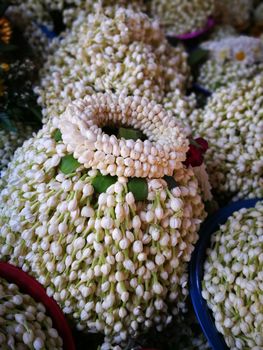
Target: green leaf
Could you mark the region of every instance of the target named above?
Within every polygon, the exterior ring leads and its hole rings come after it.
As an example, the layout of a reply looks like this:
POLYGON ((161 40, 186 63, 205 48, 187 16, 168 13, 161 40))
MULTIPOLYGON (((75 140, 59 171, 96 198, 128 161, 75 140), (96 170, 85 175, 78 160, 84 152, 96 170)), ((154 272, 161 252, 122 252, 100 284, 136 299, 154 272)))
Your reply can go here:
POLYGON ((8 111, 7 109, 8 116, 9 114, 11 118, 17 120, 22 120, 23 118, 23 111, 20 107, 12 105, 8 105, 8 111))
POLYGON ((9 115, 5 112, 0 112, 0 124, 2 127, 3 128, 9 131, 17 131, 17 129, 14 124, 12 120, 10 119, 9 115))
POLYGON ((195 66, 200 63, 207 58, 208 54, 208 51, 200 48, 195 49, 197 50, 192 51, 189 55, 188 59, 188 63, 191 67, 195 66))
POLYGON ((41 108, 37 106, 38 107, 32 106, 29 105, 28 109, 29 107, 29 109, 36 118, 38 122, 39 120, 40 122, 42 121, 42 117, 41 108))
POLYGON ((141 139, 141 141, 144 137, 143 133, 141 131, 130 128, 126 128, 120 127, 119 130, 119 137, 121 137, 125 139, 129 139, 136 140, 141 139))
POLYGON ((197 148, 200 149, 202 149, 202 146, 195 141, 194 139, 190 139, 190 144, 191 144, 197 148))
POLYGON ((60 130, 58 129, 56 129, 52 136, 55 140, 57 142, 62 141, 62 134, 60 130))
POLYGON ((175 177, 169 176, 164 176, 164 178, 163 178, 166 182, 168 186, 169 190, 171 190, 179 185, 177 183, 174 178, 175 177))
POLYGON ((117 176, 103 175, 100 173, 93 179, 92 184, 94 188, 94 189, 97 193, 101 193, 106 192, 107 188, 114 184, 117 180, 117 176))
POLYGON ((142 201, 147 199, 148 195, 148 185, 146 179, 142 178, 130 178, 128 182, 128 190, 133 193, 134 197, 136 201, 142 201))
POLYGON ((213 86, 213 90, 215 90, 221 87, 222 87, 222 83, 218 82, 216 82, 213 86))
POLYGON ((59 165, 59 169, 65 174, 69 174, 74 173, 76 169, 80 166, 80 163, 72 156, 74 155, 67 155, 62 158, 60 163, 59 165))

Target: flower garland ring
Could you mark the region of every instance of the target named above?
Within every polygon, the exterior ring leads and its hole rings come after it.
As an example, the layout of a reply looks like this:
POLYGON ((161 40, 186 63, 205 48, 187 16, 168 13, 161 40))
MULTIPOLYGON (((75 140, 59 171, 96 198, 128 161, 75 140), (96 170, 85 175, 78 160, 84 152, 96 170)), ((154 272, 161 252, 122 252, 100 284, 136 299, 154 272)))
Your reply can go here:
POLYGON ((160 178, 166 175, 171 176, 176 169, 182 168, 182 163, 186 158, 186 153, 188 149, 188 141, 170 111, 165 111, 161 105, 147 99, 136 96, 131 97, 119 96, 106 93, 87 96, 83 99, 73 102, 55 123, 61 130, 63 141, 66 145, 68 151, 73 153, 75 158, 86 167, 100 170, 103 175, 109 174, 113 176, 160 178), (117 139, 116 135, 109 135, 103 132, 102 128, 109 125, 116 126, 130 126, 143 132, 149 140, 117 139))

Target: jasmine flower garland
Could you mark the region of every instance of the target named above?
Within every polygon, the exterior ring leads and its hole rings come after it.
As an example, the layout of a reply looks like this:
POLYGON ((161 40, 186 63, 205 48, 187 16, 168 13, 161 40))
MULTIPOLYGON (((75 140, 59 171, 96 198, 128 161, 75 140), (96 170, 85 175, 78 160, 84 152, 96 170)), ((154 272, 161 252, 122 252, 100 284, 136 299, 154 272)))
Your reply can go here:
POLYGON ((85 18, 88 14, 93 13, 100 11, 104 8, 115 10, 120 7, 124 7, 124 8, 133 10, 137 12, 146 12, 146 7, 143 0, 128 0, 130 1, 124 0, 84 0, 80 4, 78 0, 66 0, 70 5, 64 8, 63 15, 63 20, 66 26, 70 27, 74 21, 81 17, 81 18, 85 18))
POLYGON ((96 168, 104 175, 132 177, 146 177, 151 178, 162 177, 166 175, 172 176, 175 169, 181 168, 188 148, 188 143, 177 124, 176 120, 171 118, 172 114, 163 110, 162 106, 141 97, 122 97, 106 94, 96 94, 85 98, 77 103, 73 102, 61 117, 58 126, 62 133, 63 140, 69 152, 73 153, 74 157, 87 168, 96 168), (124 125, 128 124, 134 128, 142 131, 147 137, 148 141, 136 140, 119 140, 114 136, 104 134, 100 126, 105 123, 116 125, 121 123, 124 125))
POLYGON ((170 1, 164 0, 152 0, 149 4, 151 14, 154 18, 158 18, 167 35, 171 36, 183 34, 193 32, 201 29, 205 27, 209 16, 211 16, 214 10, 214 0, 174 0, 170 1))
POLYGON ((212 96, 203 111, 195 111, 190 118, 193 129, 198 130, 201 136, 209 140, 209 146, 205 158, 211 183, 218 196, 227 198, 229 197, 234 199, 245 198, 262 197, 263 193, 262 172, 263 161, 262 156, 263 145, 262 144, 262 132, 263 128, 262 119, 262 112, 263 102, 262 93, 263 75, 258 75, 250 81, 245 80, 232 84, 225 88, 218 89, 212 96))
POLYGON ((13 349, 20 350, 29 348, 33 350, 49 349, 62 350, 63 348, 62 340, 58 334, 57 330, 52 327, 52 320, 46 314, 46 309, 41 303, 37 303, 33 298, 26 294, 20 292, 16 285, 8 282, 0 277, 0 297, 1 301, 0 308, 0 343, 2 349, 13 349))
POLYGON ((214 29, 209 36, 209 41, 217 41, 223 39, 227 37, 232 37, 237 36, 239 35, 237 30, 232 26, 229 24, 217 24, 214 29))
POLYGON ((263 63, 251 65, 247 65, 242 63, 236 62, 230 62, 220 63, 216 60, 208 59, 200 68, 198 78, 197 80, 198 84, 210 91, 216 91, 218 88, 226 86, 234 82, 238 82, 242 79, 246 79, 249 80, 259 74, 263 73, 263 63))
POLYGON ((200 68, 199 75, 197 80, 199 84, 208 89, 213 91, 220 87, 241 79, 250 79, 263 71, 263 44, 260 39, 247 36, 230 36, 230 37, 205 42, 200 46, 204 49, 209 51, 209 58, 200 68))
POLYGON ((197 103, 195 94, 193 93, 187 96, 179 89, 175 89, 174 91, 167 93, 163 99, 162 103, 165 109, 168 110, 172 111, 173 114, 176 115, 177 120, 178 124, 180 122, 185 131, 188 135, 191 135, 192 131, 188 120, 189 115, 193 112, 196 107, 197 103))
POLYGON ((16 149, 23 144, 24 140, 28 139, 32 134, 33 130, 31 126, 26 126, 21 123, 22 122, 18 122, 14 124, 16 128, 13 130, 9 130, 0 127, 0 171, 7 166, 11 159, 16 149))
POLYGON ((262 291, 263 293, 262 278, 263 256, 262 242, 263 224, 263 202, 260 200, 254 208, 248 209, 242 209, 234 213, 227 221, 212 237, 212 247, 208 251, 208 256, 204 266, 204 274, 202 295, 207 301, 209 307, 212 311, 218 331, 223 335, 227 345, 231 349, 261 349, 263 346, 262 330, 263 326, 262 291))
POLYGON ((205 215, 197 181, 191 167, 187 168, 179 161, 187 149, 187 142, 185 137, 174 124, 173 116, 154 103, 137 97, 117 98, 109 94, 99 94, 74 102, 61 117, 51 121, 33 138, 25 142, 22 148, 18 149, 12 162, 4 173, 0 198, 0 257, 31 272, 46 288, 48 295, 52 295, 80 330, 103 333, 105 337, 104 349, 109 349, 112 344, 126 345, 129 337, 135 338, 142 332, 154 327, 161 330, 184 305, 184 300, 187 294, 187 265, 198 237, 198 228, 205 215), (143 121, 144 111, 148 116, 147 121, 136 126, 150 137, 137 147, 131 140, 102 134, 99 129, 109 123, 134 125, 134 114, 138 113, 138 120, 143 121), (155 161, 159 152, 163 152, 163 158, 167 160, 165 174, 170 174, 169 181, 156 173, 155 161), (148 171, 144 174, 138 173, 137 162, 144 159, 148 171), (162 120, 160 132, 168 135, 167 140, 163 140, 155 125, 162 120), (70 113, 72 128, 72 139, 66 124, 70 113), (173 133, 178 144, 170 145, 169 133, 173 133), (97 166, 96 160, 104 160, 108 168, 97 166), (133 174, 119 173, 124 168, 134 169, 133 174), (93 158, 89 158, 90 152, 94 152, 93 158), (124 143, 118 150, 118 144, 124 143))
POLYGON ((35 21, 40 24, 45 24, 49 26, 54 30, 54 21, 52 17, 52 13, 56 12, 60 14, 62 18, 63 22, 67 27, 71 27, 72 23, 79 17, 87 16, 89 13, 96 12, 98 8, 109 6, 124 7, 130 8, 134 9, 139 10, 144 8, 142 0, 128 0, 130 1, 122 0, 80 0, 26 0, 18 0, 15 2, 17 10, 24 14, 25 17, 35 21))
POLYGON ((121 8, 115 10, 104 10, 84 18, 79 18, 74 24, 71 31, 67 32, 47 61, 41 73, 42 77, 40 85, 36 90, 39 97, 39 102, 43 107, 43 112, 46 120, 63 112, 68 103, 77 98, 82 98, 95 92, 110 92, 125 93, 129 95, 143 96, 161 102, 166 93, 173 92, 176 88, 185 91, 189 75, 189 68, 187 64, 187 55, 182 47, 173 48, 168 45, 157 23, 152 21, 144 14, 121 8))
POLYGON ((258 63, 259 62, 263 62, 263 45, 260 39, 243 35, 239 36, 231 36, 217 40, 204 42, 201 47, 209 51, 209 56, 219 62, 231 61, 242 62, 249 65, 258 63))

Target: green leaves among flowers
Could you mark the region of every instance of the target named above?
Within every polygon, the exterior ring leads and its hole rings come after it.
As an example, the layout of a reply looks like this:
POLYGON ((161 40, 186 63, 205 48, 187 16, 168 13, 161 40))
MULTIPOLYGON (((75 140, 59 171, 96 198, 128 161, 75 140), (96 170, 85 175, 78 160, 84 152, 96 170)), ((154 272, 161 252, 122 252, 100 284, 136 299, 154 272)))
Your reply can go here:
POLYGON ((8 114, 4 111, 0 111, 0 128, 2 128, 8 131, 17 131, 16 127, 13 122, 10 118, 8 114))
MULTIPOLYGON (((147 199, 148 195, 148 185, 146 179, 142 178, 130 178, 127 185, 128 185, 128 191, 133 193, 134 197, 136 201, 142 201, 147 199)), ((93 179, 92 184, 94 188, 94 189, 97 193, 101 193, 106 192, 107 188, 109 187, 117 182, 117 176, 105 175, 100 174, 102 173, 98 173, 98 175, 93 179)))
POLYGON ((203 62, 208 56, 208 51, 200 48, 197 48, 190 53, 188 57, 188 64, 191 66, 189 67, 194 67, 203 62))
POLYGON ((57 142, 62 141, 62 134, 60 130, 58 129, 56 129, 53 134, 54 135, 52 135, 55 141, 57 142))
POLYGON ((128 190, 133 193, 134 197, 136 201, 142 201, 147 199, 148 195, 148 185, 146 179, 142 178, 130 178, 128 182, 128 190))
POLYGON ((3 111, 1 112, 0 113, 4 116, 0 117, 1 121, 1 123, 3 118, 6 120, 17 122, 21 122, 26 124, 31 125, 35 128, 40 128, 41 124, 42 115, 40 107, 35 105, 34 101, 30 101, 27 105, 21 101, 20 102, 19 97, 17 97, 17 101, 14 101, 14 98, 10 98, 4 105, 3 111))
POLYGON ((119 130, 118 135, 120 139, 121 137, 128 140, 129 139, 136 140, 140 139, 141 140, 145 139, 144 135, 143 134, 140 130, 136 130, 132 128, 128 128, 120 127, 119 130))
POLYGON ((138 139, 142 140, 142 141, 146 139, 146 137, 143 133, 142 131, 135 129, 131 127, 127 128, 128 127, 121 127, 114 125, 108 125, 103 127, 102 128, 103 132, 111 136, 111 135, 115 135, 118 139, 123 138, 127 140, 131 139, 134 140, 138 140, 138 139))
POLYGON ((168 186, 169 190, 171 190, 179 185, 177 183, 174 178, 175 177, 169 176, 164 176, 164 180, 165 180, 168 186))
POLYGON ((101 193, 106 192, 107 188, 114 184, 117 180, 117 176, 103 175, 100 173, 93 179, 92 184, 94 188, 94 189, 97 193, 101 193))
POLYGON ((33 103, 29 103, 26 108, 27 108, 28 111, 30 111, 32 116, 35 120, 35 122, 42 122, 42 112, 40 106, 36 105, 33 101, 33 103))
POLYGON ((67 175, 75 172, 78 167, 80 166, 80 163, 74 158, 72 154, 71 155, 67 155, 62 158, 60 164, 59 163, 59 168, 63 173, 67 175))

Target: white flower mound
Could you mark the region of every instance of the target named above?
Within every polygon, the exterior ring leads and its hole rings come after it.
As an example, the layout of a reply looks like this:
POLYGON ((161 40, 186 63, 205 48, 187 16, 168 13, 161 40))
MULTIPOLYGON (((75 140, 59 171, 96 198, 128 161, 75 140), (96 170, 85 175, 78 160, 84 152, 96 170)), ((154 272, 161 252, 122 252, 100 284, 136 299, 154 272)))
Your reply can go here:
POLYGON ((237 82, 245 79, 249 80, 259 74, 263 73, 263 63, 258 64, 254 64, 248 65, 240 62, 234 61, 232 62, 230 61, 222 63, 212 59, 209 59, 200 67, 197 80, 198 84, 212 92, 216 90, 221 87, 226 86, 234 82, 237 82))
POLYGON ((193 113, 191 120, 194 129, 199 130, 200 135, 209 141, 209 148, 205 156, 207 168, 211 184, 219 196, 224 197, 244 198, 263 197, 263 183, 262 179, 263 165, 263 145, 262 141, 263 125, 262 115, 263 107, 263 76, 259 75, 250 81, 245 80, 232 84, 225 88, 221 88, 214 93, 203 111, 193 113))
POLYGON ((85 18, 89 13, 93 13, 98 11, 103 8, 110 7, 116 9, 120 7, 124 7, 128 9, 131 9, 138 12, 143 11, 144 13, 146 9, 146 5, 144 4, 144 0, 128 0, 130 1, 124 0, 82 0, 80 4, 78 0, 66 0, 66 2, 70 3, 70 6, 66 6, 63 12, 63 20, 66 26, 69 27, 71 26, 73 22, 79 18, 85 18))
POLYGON ((63 141, 55 141, 54 136, 55 127, 48 123, 35 137, 29 140, 17 151, 2 180, 5 186, 0 195, 0 258, 21 267, 35 276, 47 289, 48 294, 53 296, 61 306, 64 312, 72 318, 79 329, 92 332, 102 332, 105 336, 105 349, 111 344, 125 344, 129 337, 134 337, 156 325, 160 329, 171 321, 172 314, 177 313, 179 308, 184 306, 184 299, 188 293, 187 282, 187 265, 198 237, 197 233, 200 224, 205 215, 197 181, 191 168, 187 169, 183 167, 175 171, 174 178, 177 184, 171 191, 163 178, 146 179, 148 188, 148 199, 142 202, 135 201, 134 195, 128 190, 126 177, 116 178, 116 183, 110 186, 105 193, 97 194, 92 183, 98 170, 88 170, 81 164, 73 174, 67 175, 61 172, 59 165, 63 157, 68 154, 63 141))
POLYGON ((263 291, 262 278, 263 248, 262 244, 263 224, 263 202, 258 202, 255 208, 246 209, 242 209, 234 213, 220 229, 212 237, 212 247, 208 252, 208 256, 205 266, 202 295, 207 301, 209 306, 213 313, 218 331, 224 335, 224 339, 231 350, 248 348, 258 350, 263 348, 263 322, 262 295, 263 291))
POLYGON ((35 90, 39 96, 39 103, 43 106, 45 116, 49 118, 63 112, 68 103, 77 98, 82 98, 94 92, 110 92, 131 94, 154 99, 160 103, 166 93, 173 91, 177 88, 184 91, 189 75, 189 68, 187 64, 187 55, 181 47, 175 48, 170 47, 157 23, 152 21, 144 14, 122 8, 106 11, 101 11, 96 14, 92 14, 85 18, 79 18, 72 28, 58 44, 57 48, 48 59, 41 74, 42 78, 40 86, 35 90))
POLYGON ((239 35, 237 30, 232 26, 227 24, 217 24, 214 29, 213 31, 209 36, 209 40, 220 40, 227 37, 232 37, 237 36, 239 35))
POLYGON ((24 141, 25 140, 31 136, 33 132, 33 129, 29 126, 24 126, 20 123, 16 123, 16 126, 17 130, 15 131, 11 131, 3 129, 0 129, 0 170, 7 166, 11 159, 16 149, 20 146, 21 146, 24 141))
POLYGON ((51 17, 51 11, 57 11, 61 12, 63 21, 66 26, 69 27, 71 26, 73 21, 78 18, 86 15, 92 12, 96 12, 97 9, 101 7, 112 6, 120 7, 121 6, 135 9, 139 10, 144 8, 143 0, 128 0, 130 1, 122 0, 62 0, 16 0, 16 6, 12 5, 12 9, 15 7, 20 10, 23 15, 41 24, 46 24, 51 25, 51 28, 53 28, 53 21, 51 17))
POLYGON ((166 0, 152 0, 149 5, 151 14, 154 18, 158 18, 164 28, 167 35, 178 35, 193 32, 204 28, 207 22, 208 17, 211 16, 214 10, 214 0, 174 0, 170 1, 166 0))
POLYGON ((233 61, 242 62, 249 65, 258 63, 263 61, 263 45, 260 39, 248 36, 243 35, 239 36, 231 36, 218 40, 208 41, 201 44, 201 47, 209 51, 210 57, 214 59, 219 62, 223 62, 227 60, 233 61))
POLYGON ((240 36, 231 36, 217 40, 212 40, 205 42, 201 45, 202 48, 209 51, 209 59, 200 68, 198 79, 198 83, 204 87, 212 91, 222 86, 225 86, 232 82, 238 81, 241 79, 250 79, 258 74, 263 72, 263 44, 261 39, 242 35, 240 36))
POLYGON ((46 349, 59 350, 63 350, 63 342, 56 329, 51 326, 53 326, 51 318, 46 315, 46 309, 41 303, 37 303, 32 297, 19 291, 17 285, 8 282, 0 277, 0 296, 1 300, 0 309, 1 316, 0 323, 0 339, 1 349, 15 349, 19 350, 28 348, 36 350, 46 349))

